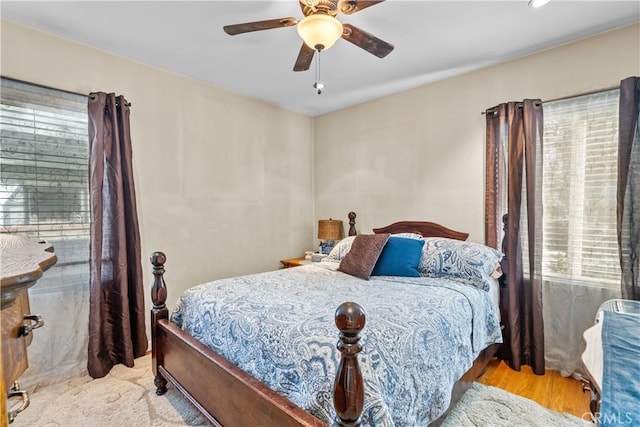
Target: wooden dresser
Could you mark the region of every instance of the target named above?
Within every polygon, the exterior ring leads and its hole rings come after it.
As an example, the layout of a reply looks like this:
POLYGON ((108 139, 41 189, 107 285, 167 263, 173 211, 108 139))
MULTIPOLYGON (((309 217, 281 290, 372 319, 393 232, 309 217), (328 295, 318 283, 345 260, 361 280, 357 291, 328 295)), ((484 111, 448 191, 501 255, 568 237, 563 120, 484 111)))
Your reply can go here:
POLYGON ((0 279, 1 301, 1 342, 2 350, 0 354, 0 410, 0 426, 6 426, 19 412, 27 407, 29 402, 27 392, 20 390, 16 380, 28 368, 27 354, 27 347, 32 339, 31 331, 43 325, 41 317, 30 313, 29 300, 27 290, 36 283, 45 271, 57 262, 57 258, 54 254, 52 246, 44 242, 39 242, 26 237, 12 234, 0 233, 0 279), (9 413, 7 400, 8 396, 17 396, 22 398, 22 405, 9 413))

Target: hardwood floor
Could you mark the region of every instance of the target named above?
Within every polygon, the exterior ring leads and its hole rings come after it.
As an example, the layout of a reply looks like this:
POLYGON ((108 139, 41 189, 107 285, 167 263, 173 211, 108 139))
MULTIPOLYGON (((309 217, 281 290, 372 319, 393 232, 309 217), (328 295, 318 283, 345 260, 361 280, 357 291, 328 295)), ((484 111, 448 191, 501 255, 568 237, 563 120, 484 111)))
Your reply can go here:
POLYGON ((500 388, 511 393, 516 394, 534 401, 547 408, 557 412, 565 412, 589 421, 589 392, 582 392, 583 383, 573 378, 562 377, 558 372, 547 370, 545 374, 540 376, 533 373, 530 367, 524 366, 520 372, 512 370, 503 361, 493 360, 489 365, 485 373, 476 382, 500 388))

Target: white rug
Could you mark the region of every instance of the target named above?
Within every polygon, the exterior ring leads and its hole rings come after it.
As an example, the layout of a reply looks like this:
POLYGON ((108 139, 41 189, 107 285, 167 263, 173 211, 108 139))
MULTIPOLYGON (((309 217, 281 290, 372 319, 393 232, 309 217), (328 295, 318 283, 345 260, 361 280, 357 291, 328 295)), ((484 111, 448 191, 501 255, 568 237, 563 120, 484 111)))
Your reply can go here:
MULTIPOLYGON (((203 416, 178 392, 170 384, 166 395, 156 396, 150 365, 150 355, 136 360, 135 368, 127 368, 122 365, 115 366, 105 378, 93 380, 89 377, 76 378, 30 391, 31 405, 17 417, 10 427, 86 427, 133 427, 156 426, 162 427, 183 426, 208 426, 203 416)), ((442 425, 446 427, 485 426, 495 427, 538 426, 550 427, 575 426, 583 427, 587 424, 575 417, 550 411, 531 401, 496 388, 474 383, 442 425)))
POLYGON ((584 427, 592 424, 570 414, 562 414, 545 408, 533 401, 507 392, 499 388, 473 383, 444 421, 441 427, 470 427, 474 426, 513 427, 537 426, 544 427, 584 427))
POLYGON ((57 383, 30 392, 30 406, 17 417, 10 427, 133 427, 156 426, 168 427, 179 426, 209 426, 204 418, 191 403, 186 400, 174 387, 169 386, 166 395, 156 396, 151 369, 151 357, 148 355, 135 360, 135 368, 128 368, 123 365, 116 365, 106 377, 94 380, 87 376, 57 383))

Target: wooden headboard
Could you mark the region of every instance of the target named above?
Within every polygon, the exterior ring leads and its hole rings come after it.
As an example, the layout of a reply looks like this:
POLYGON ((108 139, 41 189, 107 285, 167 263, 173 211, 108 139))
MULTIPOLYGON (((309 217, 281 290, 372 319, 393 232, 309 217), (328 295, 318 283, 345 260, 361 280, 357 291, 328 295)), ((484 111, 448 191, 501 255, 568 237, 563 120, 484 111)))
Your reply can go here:
MULTIPOLYGON (((387 226, 379 228, 374 228, 373 231, 376 234, 388 233, 392 234, 399 233, 415 233, 420 234, 424 237, 441 237, 465 241, 470 234, 453 230, 439 224, 433 222, 423 221, 399 221, 387 226)), ((348 215, 350 228, 349 229, 348 236, 353 236, 357 234, 355 224, 356 212, 349 212, 348 215)))
POLYGON ((375 234, 390 233, 416 233, 420 234, 424 237, 440 237, 466 241, 469 235, 468 233, 460 232, 453 230, 436 223, 421 221, 400 221, 384 227, 378 228, 374 228, 373 231, 375 234))

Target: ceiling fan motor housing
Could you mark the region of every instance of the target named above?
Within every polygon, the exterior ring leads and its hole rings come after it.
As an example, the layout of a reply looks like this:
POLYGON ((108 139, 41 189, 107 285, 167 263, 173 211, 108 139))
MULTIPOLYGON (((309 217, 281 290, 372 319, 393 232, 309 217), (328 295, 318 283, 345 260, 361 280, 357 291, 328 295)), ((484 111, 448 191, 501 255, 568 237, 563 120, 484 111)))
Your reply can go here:
POLYGON ((300 0, 300 5, 304 16, 308 16, 314 14, 320 13, 328 15, 335 17, 339 13, 338 6, 338 1, 326 0, 300 0))

